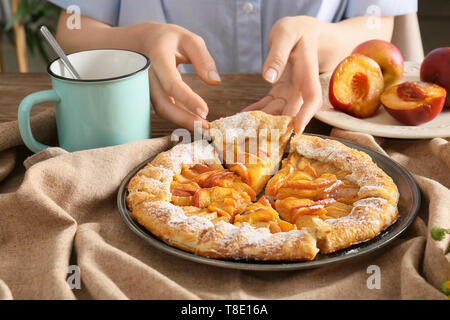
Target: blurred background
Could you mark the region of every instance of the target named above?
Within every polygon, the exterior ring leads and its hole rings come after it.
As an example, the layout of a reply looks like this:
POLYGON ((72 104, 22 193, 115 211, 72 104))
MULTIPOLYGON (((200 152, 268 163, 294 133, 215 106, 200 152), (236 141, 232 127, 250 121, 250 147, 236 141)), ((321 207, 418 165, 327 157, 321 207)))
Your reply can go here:
MULTIPOLYGON (((41 25, 45 23, 54 34, 56 30, 56 25, 60 9, 45 0, 0 0, 0 71, 7 72, 44 72, 48 62, 54 59, 55 55, 47 46, 39 31, 41 25)), ((398 19, 394 28, 402 31, 394 34, 393 43, 397 45, 400 43, 400 48, 403 52, 402 46, 414 46, 414 52, 422 46, 425 55, 434 48, 450 46, 450 0, 419 0, 419 8, 417 16, 409 17, 405 19, 398 19), (416 31, 417 21, 419 27, 416 31), (416 33, 411 38, 411 33, 416 33)), ((411 57, 420 57, 421 53, 415 52, 411 57)), ((408 61, 408 56, 404 57, 408 61)))

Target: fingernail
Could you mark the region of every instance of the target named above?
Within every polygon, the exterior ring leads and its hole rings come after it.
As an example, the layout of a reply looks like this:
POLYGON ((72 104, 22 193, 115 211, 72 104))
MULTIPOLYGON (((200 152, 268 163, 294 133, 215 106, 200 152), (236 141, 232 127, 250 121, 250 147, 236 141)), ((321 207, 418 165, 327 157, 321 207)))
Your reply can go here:
POLYGON ((212 70, 208 72, 208 78, 211 80, 219 82, 221 81, 221 79, 219 75, 215 70, 212 70))
POLYGON ((196 109, 196 113, 203 119, 206 119, 207 115, 207 114, 203 109, 199 107, 199 108, 196 109))
POLYGON ((271 68, 270 68, 265 72, 264 76, 267 81, 271 83, 275 82, 275 81, 277 77, 277 71, 275 69, 271 68))
POLYGON ((301 134, 303 133, 305 129, 305 125, 301 125, 300 129, 299 129, 298 133, 301 134))

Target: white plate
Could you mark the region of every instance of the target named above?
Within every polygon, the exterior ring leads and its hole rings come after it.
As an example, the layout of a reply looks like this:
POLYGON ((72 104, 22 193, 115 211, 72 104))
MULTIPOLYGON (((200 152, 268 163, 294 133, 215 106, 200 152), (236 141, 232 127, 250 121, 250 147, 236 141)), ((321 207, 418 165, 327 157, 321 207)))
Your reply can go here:
MULTIPOLYGON (((357 131, 381 137, 408 139, 423 139, 439 137, 450 137, 450 109, 444 107, 443 111, 432 121, 416 126, 408 126, 401 123, 395 119, 385 111, 383 107, 380 107, 376 114, 370 118, 360 119, 334 109, 329 101, 328 89, 331 73, 332 72, 321 74, 320 77, 323 93, 323 107, 316 113, 315 117, 319 120, 335 127, 352 131, 357 131)), ((404 68, 404 76, 402 81, 410 81, 419 80, 420 63, 410 62, 406 61, 404 68)))

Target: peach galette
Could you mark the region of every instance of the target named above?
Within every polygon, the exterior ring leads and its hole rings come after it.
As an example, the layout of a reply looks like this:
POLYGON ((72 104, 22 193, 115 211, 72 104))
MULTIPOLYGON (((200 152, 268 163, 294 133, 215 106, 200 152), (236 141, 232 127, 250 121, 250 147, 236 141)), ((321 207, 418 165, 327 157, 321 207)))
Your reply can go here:
POLYGON ((399 195, 395 183, 365 153, 349 148, 339 142, 313 136, 297 135, 291 139, 288 156, 281 160, 292 129, 291 118, 268 115, 255 111, 217 120, 211 127, 219 130, 211 134, 223 161, 219 157, 212 145, 204 141, 198 141, 188 144, 180 144, 158 155, 132 178, 128 185, 127 204, 134 218, 154 235, 171 245, 199 255, 211 258, 297 261, 314 259, 318 252, 329 253, 373 238, 397 219, 397 204, 399 195), (258 135, 256 148, 251 146, 253 137, 236 143, 230 141, 238 136, 234 133, 219 139, 219 133, 225 133, 225 128, 234 129, 233 124, 242 127, 253 127, 258 135), (243 154, 242 161, 237 161, 238 155, 227 161, 223 155, 230 150, 243 154), (277 129, 279 133, 269 135, 262 130, 277 129), (282 161, 281 169, 276 170, 282 161))

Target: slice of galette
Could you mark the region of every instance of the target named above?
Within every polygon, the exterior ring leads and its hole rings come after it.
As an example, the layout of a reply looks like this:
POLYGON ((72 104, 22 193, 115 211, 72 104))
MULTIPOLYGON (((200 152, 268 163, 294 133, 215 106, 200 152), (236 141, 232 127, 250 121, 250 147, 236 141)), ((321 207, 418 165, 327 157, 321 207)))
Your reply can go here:
POLYGON ((256 194, 260 193, 271 176, 278 168, 285 149, 293 130, 292 117, 286 116, 275 116, 267 114, 261 111, 242 112, 229 117, 216 120, 211 123, 210 133, 214 144, 227 168, 240 176, 243 181, 252 187, 256 194))

